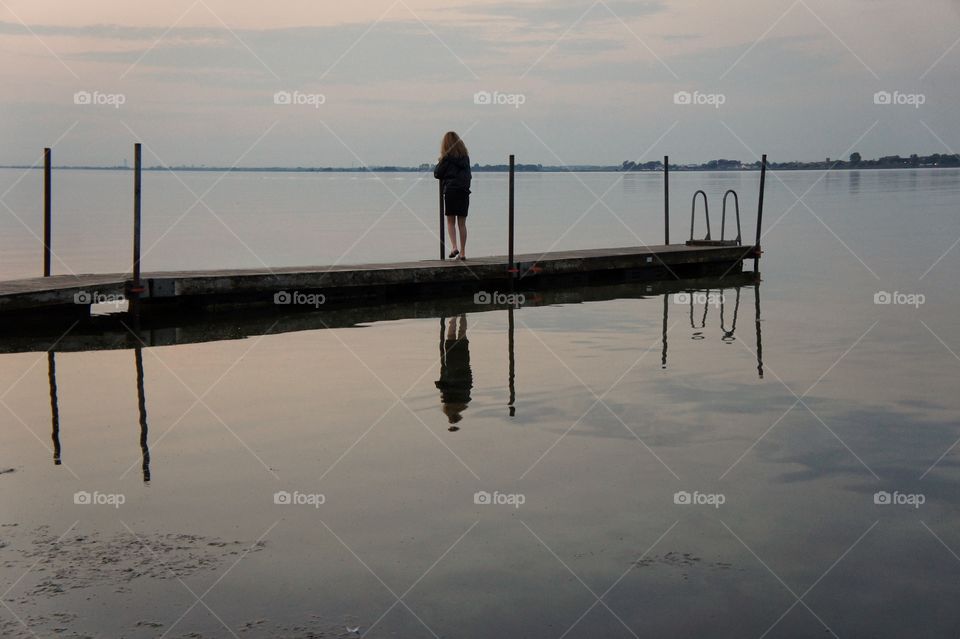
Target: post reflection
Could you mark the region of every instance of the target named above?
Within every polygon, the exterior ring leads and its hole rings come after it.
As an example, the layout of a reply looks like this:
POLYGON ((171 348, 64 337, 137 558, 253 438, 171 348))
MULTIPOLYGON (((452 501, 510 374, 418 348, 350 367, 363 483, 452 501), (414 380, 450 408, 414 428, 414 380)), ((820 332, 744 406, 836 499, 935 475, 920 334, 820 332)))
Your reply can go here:
POLYGON ((48 377, 51 408, 52 437, 53 449, 53 459, 55 465, 61 465, 61 445, 59 436, 60 432, 60 421, 58 401, 58 392, 56 380, 56 368, 55 353, 51 351, 47 351, 48 369, 48 377))
POLYGON ((140 428, 140 443, 142 459, 142 474, 144 482, 149 482, 151 478, 150 463, 150 454, 148 440, 148 429, 144 381, 144 370, 142 353, 142 349, 138 347, 135 350, 135 360, 137 379, 139 422, 140 428))
POLYGON ((756 350, 758 375, 762 379, 764 375, 762 355, 762 339, 761 322, 760 299, 760 288, 758 284, 754 289, 755 297, 755 308, 756 350))
MULTIPOLYGON (((141 348, 134 348, 138 404, 140 435, 139 440, 142 458, 142 476, 144 482, 149 482, 151 478, 149 445, 148 436, 148 425, 146 407, 143 360, 141 348)), ((55 465, 62 465, 62 449, 60 439, 60 417, 56 368, 56 355, 50 350, 47 354, 48 368, 48 380, 51 409, 51 438, 53 445, 53 460, 55 465)))
POLYGON ((458 424, 463 418, 462 412, 467 408, 470 401, 473 384, 473 377, 470 362, 469 342, 467 338, 467 322, 465 313, 448 319, 442 317, 440 323, 440 379, 435 382, 436 387, 440 390, 442 410, 449 422, 448 430, 452 432, 459 430, 458 424))
POLYGON ((508 367, 509 371, 508 376, 509 400, 508 402, 509 416, 513 418, 516 414, 515 402, 516 400, 515 375, 515 343, 514 339, 515 331, 514 308, 511 307, 507 309, 508 315, 508 367))
POLYGON ((667 338, 668 326, 668 313, 669 297, 668 293, 663 295, 662 332, 661 337, 662 341, 661 364, 661 369, 667 369, 667 356, 668 342, 667 338))

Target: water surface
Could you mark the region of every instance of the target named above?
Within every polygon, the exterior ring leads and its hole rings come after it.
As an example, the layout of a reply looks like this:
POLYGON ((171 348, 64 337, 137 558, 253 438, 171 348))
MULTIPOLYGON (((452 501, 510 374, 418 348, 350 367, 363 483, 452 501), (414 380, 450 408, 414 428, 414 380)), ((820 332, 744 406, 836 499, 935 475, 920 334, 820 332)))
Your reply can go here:
MULTIPOLYGON (((335 328, 280 332, 269 321, 221 341, 167 340, 174 345, 130 349, 0 354, 3 607, 0 622, 8 636, 417 636, 629 637, 634 636, 942 636, 956 633, 960 540, 957 449, 957 299, 960 171, 795 172, 769 175, 760 287, 716 281, 651 294, 643 284, 571 292, 566 303, 545 297, 511 311, 456 299, 335 328), (874 303, 880 292, 911 294, 923 294, 921 305, 874 303), (880 504, 878 491, 917 503, 880 504), (74 503, 78 491, 107 503, 74 503)), ((416 176, 382 176, 413 213, 372 176, 229 175, 216 185, 203 205, 162 235, 194 199, 174 175, 148 175, 147 269, 227 267, 432 258, 435 185, 416 176)), ((658 174, 525 175, 518 178, 520 251, 661 242, 658 174)), ((58 272, 124 270, 128 252, 127 173, 75 173, 58 177, 58 272)), ((673 183, 675 240, 687 231, 688 197, 703 186, 716 210, 726 187, 741 190, 745 233, 754 224, 756 174, 679 174, 673 183)), ((474 254, 503 252, 504 176, 480 175, 472 222, 474 254)), ((16 218, 0 216, 0 264, 5 277, 36 275, 35 244, 16 218)), ((35 232, 37 175, 27 175, 5 199, 35 232)), ((179 175, 198 195, 215 183, 216 175, 179 175)), ((5 190, 20 174, 2 171, 5 190)))

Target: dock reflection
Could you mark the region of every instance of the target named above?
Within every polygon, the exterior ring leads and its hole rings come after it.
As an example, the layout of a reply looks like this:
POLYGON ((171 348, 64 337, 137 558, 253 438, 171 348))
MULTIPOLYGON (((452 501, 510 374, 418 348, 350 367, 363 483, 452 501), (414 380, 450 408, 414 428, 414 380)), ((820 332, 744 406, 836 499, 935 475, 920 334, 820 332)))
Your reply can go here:
MULTIPOLYGON (((467 317, 465 313, 458 316, 440 319, 440 379, 434 383, 441 392, 441 407, 450 424, 448 431, 455 432, 460 429, 457 425, 463 418, 463 413, 470 401, 470 395, 473 385, 473 374, 470 362, 469 342, 467 338, 467 317)), ((507 340, 508 375, 508 416, 516 417, 516 367, 515 344, 515 309, 511 307, 506 309, 508 319, 507 340)))
MULTIPOLYGON (((691 290, 670 294, 666 292, 663 296, 663 306, 661 368, 667 368, 669 308, 672 301, 679 305, 687 305, 689 309, 689 323, 691 331, 690 340, 701 341, 707 339, 709 311, 712 306, 719 311, 719 340, 727 345, 736 342, 736 332, 741 303, 741 293, 743 286, 729 288, 691 290), (728 306, 732 306, 729 328, 726 314, 728 306), (733 295, 732 305, 726 291, 731 291, 733 295), (703 309, 701 314, 697 308, 702 305, 703 309)), ((754 291, 755 329, 755 353, 759 378, 763 379, 761 311, 760 306, 760 287, 758 283, 750 287, 754 291)))
MULTIPOLYGON (((662 296, 661 369, 668 368, 670 321, 670 306, 677 305, 686 316, 691 331, 689 339, 698 344, 715 338, 728 345, 737 341, 738 323, 744 289, 752 290, 754 295, 754 327, 756 368, 759 378, 764 378, 761 313, 760 280, 742 279, 732 286, 717 286, 717 280, 711 280, 707 289, 699 286, 706 282, 695 280, 670 286, 639 284, 578 291, 556 296, 546 303, 558 304, 621 299, 648 299, 662 296), (711 315, 718 318, 718 325, 711 325, 711 315)), ((441 409, 451 432, 459 431, 471 401, 475 383, 468 332, 468 317, 476 313, 476 305, 458 299, 428 307, 426 312, 440 319, 439 348, 439 378, 434 383, 440 394, 441 409)), ((152 479, 143 348, 143 342, 132 347, 136 382, 142 478, 145 483, 152 479)), ((506 306, 482 311, 492 313, 505 313, 507 322, 506 343, 508 370, 505 401, 508 417, 517 417, 518 403, 515 322, 516 306, 506 306)), ((53 459, 55 465, 62 465, 63 449, 60 441, 62 416, 59 408, 56 352, 47 352, 53 459)), ((413 307, 409 309, 398 309, 385 319, 423 316, 424 307, 413 307)), ((291 327, 290 332, 316 329, 311 320, 291 327)), ((263 334, 278 322, 272 317, 269 326, 250 330, 249 334, 263 334)), ((356 314, 344 318, 344 325, 357 321, 356 314)), ((370 322, 373 311, 367 310, 361 319, 370 322)), ((204 341, 191 335, 188 343, 204 341)), ((115 336, 109 336, 110 344, 116 344, 115 336)), ((167 332, 158 335, 167 341, 167 332)), ((523 309, 534 310, 535 305, 523 309)))
MULTIPOLYGON (((147 483, 151 480, 150 455, 148 436, 149 432, 146 407, 146 400, 142 348, 134 349, 138 405, 139 427, 139 443, 141 451, 141 464, 143 481, 147 483)), ((48 380, 51 408, 51 437, 53 444, 53 457, 54 465, 62 465, 62 448, 60 440, 60 416, 56 368, 56 354, 48 351, 47 355, 48 365, 48 380)))

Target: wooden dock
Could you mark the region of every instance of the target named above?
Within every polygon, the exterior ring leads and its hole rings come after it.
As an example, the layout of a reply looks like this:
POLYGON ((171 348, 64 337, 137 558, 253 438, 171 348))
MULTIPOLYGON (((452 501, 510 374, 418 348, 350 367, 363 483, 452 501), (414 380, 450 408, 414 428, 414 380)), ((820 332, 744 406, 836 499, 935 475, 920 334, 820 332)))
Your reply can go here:
POLYGON ((669 156, 663 156, 664 209, 664 245, 577 250, 515 255, 515 156, 509 155, 507 255, 473 258, 467 261, 446 260, 442 183, 438 186, 440 259, 413 262, 250 269, 141 273, 141 143, 134 143, 134 229, 131 273, 51 276, 52 246, 52 158, 50 148, 44 148, 43 277, 0 282, 0 327, 23 331, 35 326, 88 320, 94 307, 101 311, 105 302, 138 318, 191 309, 222 310, 256 307, 290 310, 297 307, 316 310, 411 301, 483 292, 503 294, 520 290, 539 290, 601 283, 671 281, 714 276, 721 278, 742 272, 742 260, 753 259, 756 273, 759 258, 767 156, 762 155, 754 245, 742 245, 739 198, 734 190, 724 192, 719 238, 712 237, 705 190, 697 190, 692 197, 690 239, 683 244, 670 244, 669 156), (724 239, 727 197, 733 195, 736 237, 724 239), (695 238, 696 202, 702 195, 705 232, 703 239, 695 238))
POLYGON ((130 274, 62 275, 0 282, 0 323, 89 316, 91 304, 98 301, 129 300, 142 312, 147 313, 188 307, 209 309, 292 304, 354 305, 375 300, 417 299, 482 291, 510 292, 511 288, 551 288, 600 282, 673 280, 741 272, 743 259, 752 259, 758 254, 754 246, 709 246, 663 245, 656 246, 590 249, 514 256, 513 269, 507 256, 471 258, 467 261, 439 260, 393 263, 280 268, 142 273, 139 288, 134 285, 130 274))

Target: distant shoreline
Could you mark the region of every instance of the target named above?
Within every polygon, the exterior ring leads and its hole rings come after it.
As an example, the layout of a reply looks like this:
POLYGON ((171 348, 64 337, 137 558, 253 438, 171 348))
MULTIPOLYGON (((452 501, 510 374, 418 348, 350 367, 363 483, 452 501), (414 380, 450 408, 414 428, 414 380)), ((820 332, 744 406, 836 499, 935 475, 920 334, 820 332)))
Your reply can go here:
MULTIPOLYGON (((414 167, 366 167, 344 168, 322 167, 236 167, 150 166, 142 168, 143 172, 233 172, 256 173, 429 173, 433 171, 414 167)), ((847 171, 913 169, 960 169, 960 163, 949 165, 862 165, 812 166, 768 163, 768 169, 780 171, 847 171)), ((517 165, 515 171, 529 173, 583 173, 587 172, 624 173, 663 173, 662 168, 625 170, 619 166, 588 166, 566 167, 517 165)), ((733 168, 719 168, 676 166, 670 164, 670 172, 759 172, 759 166, 745 166, 733 168)), ((61 166, 54 165, 52 169, 75 171, 133 171, 133 167, 123 166, 61 166)), ((508 166, 473 166, 474 173, 504 173, 510 171, 508 166)), ((0 169, 33 170, 43 170, 43 165, 0 165, 0 169)))

